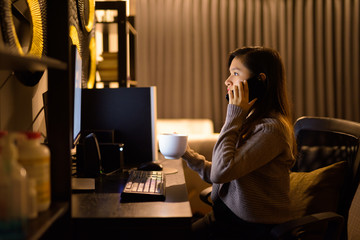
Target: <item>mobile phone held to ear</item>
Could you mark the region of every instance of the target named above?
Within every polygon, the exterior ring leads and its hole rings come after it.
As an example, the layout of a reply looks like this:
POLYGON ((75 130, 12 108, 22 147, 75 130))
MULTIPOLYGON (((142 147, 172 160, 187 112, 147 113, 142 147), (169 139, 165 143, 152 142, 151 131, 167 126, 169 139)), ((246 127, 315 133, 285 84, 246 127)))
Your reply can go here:
POLYGON ((228 102, 229 102, 229 94, 227 93, 225 97, 228 102))
POLYGON ((247 80, 249 92, 249 102, 256 98, 259 99, 263 97, 261 96, 264 96, 266 90, 265 81, 262 80, 260 75, 257 75, 247 80))
MULTIPOLYGON (((265 93, 266 88, 265 86, 265 82, 261 79, 260 75, 257 75, 253 77, 248 79, 247 80, 249 92, 249 102, 256 98, 261 98, 265 93)), ((225 97, 228 102, 229 100, 229 96, 227 93, 225 97)))

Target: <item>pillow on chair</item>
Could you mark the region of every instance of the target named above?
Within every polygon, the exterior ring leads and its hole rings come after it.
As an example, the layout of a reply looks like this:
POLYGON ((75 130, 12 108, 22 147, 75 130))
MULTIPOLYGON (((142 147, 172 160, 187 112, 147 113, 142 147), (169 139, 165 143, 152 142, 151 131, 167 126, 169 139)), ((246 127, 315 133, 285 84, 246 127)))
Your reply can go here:
POLYGON ((332 211, 336 212, 341 190, 345 179, 347 161, 341 161, 322 168, 320 168, 310 172, 290 172, 290 195, 293 217, 298 218, 307 215, 320 212, 332 211))

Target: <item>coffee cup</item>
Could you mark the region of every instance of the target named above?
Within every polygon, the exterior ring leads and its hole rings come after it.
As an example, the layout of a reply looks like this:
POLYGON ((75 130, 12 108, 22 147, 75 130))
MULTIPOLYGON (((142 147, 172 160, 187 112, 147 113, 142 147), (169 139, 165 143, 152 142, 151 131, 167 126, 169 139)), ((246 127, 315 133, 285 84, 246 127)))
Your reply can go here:
POLYGON ((187 144, 188 136, 184 134, 170 133, 163 133, 159 135, 159 147, 160 151, 165 158, 168 159, 179 159, 185 153, 187 146, 187 144))

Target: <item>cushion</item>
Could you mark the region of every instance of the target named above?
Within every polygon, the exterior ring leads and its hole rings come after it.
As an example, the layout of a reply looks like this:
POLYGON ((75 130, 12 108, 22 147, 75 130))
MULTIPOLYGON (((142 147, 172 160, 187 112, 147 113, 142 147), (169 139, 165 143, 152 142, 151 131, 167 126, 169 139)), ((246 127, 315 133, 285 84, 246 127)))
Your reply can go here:
POLYGON ((320 212, 331 211, 336 211, 340 195, 341 189, 344 183, 347 163, 346 161, 342 161, 320 168, 310 172, 290 172, 290 195, 292 212, 294 218, 298 218, 307 215, 320 212))

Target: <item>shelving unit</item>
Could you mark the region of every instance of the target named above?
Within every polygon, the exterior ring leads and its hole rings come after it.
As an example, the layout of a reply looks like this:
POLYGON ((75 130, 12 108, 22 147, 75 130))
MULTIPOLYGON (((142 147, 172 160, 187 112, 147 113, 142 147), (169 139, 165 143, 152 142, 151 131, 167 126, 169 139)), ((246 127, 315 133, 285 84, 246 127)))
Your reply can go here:
MULTIPOLYGON (((17 54, 5 49, 0 49, 0 70, 23 71, 43 71, 49 68, 53 69, 62 70, 62 71, 67 69, 67 65, 66 63, 53 58, 45 57, 39 58, 27 55, 23 55, 17 54)), ((66 215, 69 210, 69 202, 63 201, 58 201, 54 199, 51 204, 50 208, 45 211, 40 213, 38 217, 34 219, 28 220, 26 229, 27 231, 26 239, 37 239, 41 238, 56 221, 62 217, 66 215)), ((52 185, 55 180, 56 179, 52 179, 52 185)))
MULTIPOLYGON (((102 19, 98 20, 96 24, 98 28, 100 28, 104 35, 108 37, 109 31, 109 27, 112 25, 116 25, 118 39, 117 66, 117 79, 112 79, 119 82, 119 87, 128 87, 128 77, 127 70, 129 62, 127 56, 127 49, 128 43, 127 43, 126 8, 126 1, 100 1, 95 3, 95 10, 113 10, 117 12, 115 19, 112 21, 107 21, 102 19)), ((105 38, 103 45, 104 52, 109 50, 108 46, 107 38, 105 38)))
POLYGON ((52 59, 65 63, 67 67, 55 68, 48 66, 48 73, 47 114, 48 117, 47 132, 48 145, 51 153, 51 205, 49 210, 43 213, 34 221, 29 221, 29 239, 37 239, 41 236, 46 236, 45 239, 71 239, 71 140, 71 113, 70 94, 71 84, 69 80, 71 75, 69 66, 70 52, 69 23, 69 1, 63 1, 60 5, 58 1, 47 1, 47 56, 52 59))
MULTIPOLYGON (((63 165, 61 162, 66 162, 64 154, 59 156, 61 159, 56 156, 57 151, 53 151, 52 146, 62 143, 57 141, 53 131, 50 130, 52 136, 50 149, 51 151, 51 189, 52 193, 51 200, 51 204, 48 210, 39 213, 36 218, 27 220, 26 225, 26 239, 33 240, 44 238, 44 236, 48 236, 53 239, 51 236, 59 236, 58 240, 65 236, 69 236, 70 230, 69 226, 70 222, 70 194, 67 195, 58 187, 59 183, 66 182, 66 177, 71 172, 67 168, 65 163, 65 167, 59 167, 63 165), (53 229, 60 229, 56 234, 52 233, 53 229), (58 178, 59 174, 65 177, 58 178), (64 233, 57 234, 59 231, 64 233), (62 224, 56 224, 60 222, 62 224)), ((38 72, 47 70, 50 72, 48 84, 51 89, 51 105, 54 105, 53 97, 58 97, 52 93, 62 89, 58 87, 54 88, 54 80, 58 82, 57 84, 63 85, 64 79, 68 79, 68 58, 57 54, 49 55, 40 57, 32 56, 28 54, 20 54, 6 46, 0 46, 0 70, 20 72, 38 72), (53 72, 56 72, 57 79, 53 78, 53 72)), ((49 17, 49 31, 54 31, 50 28, 58 23, 54 24, 55 17, 63 16, 65 19, 55 21, 63 22, 67 25, 66 16, 67 18, 67 8, 68 4, 59 4, 54 1, 49 1, 48 5, 52 12, 53 17, 49 17), (60 14, 61 10, 65 13, 64 15, 60 14)), ((57 33, 50 33, 48 39, 52 44, 51 48, 60 48, 62 53, 65 45, 58 44, 60 39, 57 33)), ((58 124, 58 122, 52 122, 51 125, 58 124)), ((68 32, 66 36, 64 39, 67 41, 68 32)), ((68 30, 68 25, 64 29, 68 30)), ((70 183, 68 188, 70 192, 70 183)), ((61 127, 61 123, 57 127, 61 127)))
POLYGON ((63 62, 48 57, 44 57, 40 58, 27 55, 23 55, 17 54, 5 49, 0 48, 0 69, 5 70, 10 70, 8 69, 20 71, 24 70, 29 71, 43 71, 49 67, 58 69, 62 70, 66 70, 67 64, 63 62))
POLYGON ((56 203, 52 203, 52 205, 49 210, 46 211, 39 214, 39 216, 35 219, 29 220, 27 227, 27 239, 31 240, 34 239, 40 239, 57 220, 66 215, 66 213, 69 209, 69 203, 63 202, 54 202, 56 203))

